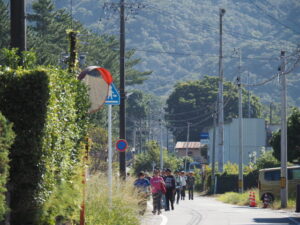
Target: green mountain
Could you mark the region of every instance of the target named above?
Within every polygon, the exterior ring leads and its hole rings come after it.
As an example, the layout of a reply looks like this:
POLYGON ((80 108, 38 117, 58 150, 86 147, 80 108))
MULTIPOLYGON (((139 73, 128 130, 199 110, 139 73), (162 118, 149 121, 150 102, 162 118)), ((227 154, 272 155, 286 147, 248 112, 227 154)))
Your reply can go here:
MULTIPOLYGON (((137 88, 162 96, 167 96, 173 89, 175 83, 182 80, 194 80, 199 79, 206 75, 218 75, 219 33, 219 8, 227 9, 223 21, 223 35, 224 75, 226 80, 233 81, 238 73, 239 59, 235 49, 242 49, 242 79, 244 83, 258 83, 275 75, 278 71, 280 51, 285 49, 287 56, 288 68, 291 67, 296 58, 294 52, 299 43, 300 31, 300 2, 296 0, 285 1, 281 0, 274 1, 268 0, 261 1, 257 0, 165 0, 126 0, 126 49, 136 49, 136 55, 142 58, 142 63, 138 66, 141 71, 153 70, 153 75, 142 85, 137 86, 137 88)), ((102 34, 106 33, 118 35, 119 29, 119 12, 117 8, 119 1, 89 0, 54 0, 58 8, 67 8, 74 17, 95 32, 102 34)), ((257 95, 261 96, 264 102, 279 101, 280 97, 278 78, 263 86, 251 87, 250 90, 257 95)), ((290 103, 300 106, 300 94, 298 90, 300 77, 299 71, 294 70, 288 77, 288 90, 290 103)))

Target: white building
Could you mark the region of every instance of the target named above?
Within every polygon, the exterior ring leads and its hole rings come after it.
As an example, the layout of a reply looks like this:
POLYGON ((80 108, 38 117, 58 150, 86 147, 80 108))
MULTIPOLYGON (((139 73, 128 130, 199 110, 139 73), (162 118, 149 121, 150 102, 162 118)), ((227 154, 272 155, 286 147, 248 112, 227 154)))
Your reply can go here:
MULTIPOLYGON (((252 118, 243 118, 243 164, 246 165, 250 162, 250 158, 255 154, 257 158, 260 153, 262 148, 266 146, 266 127, 264 119, 252 118)), ((228 162, 235 163, 239 164, 239 125, 238 118, 237 118, 228 123, 225 123, 224 128, 224 164, 228 162)), ((212 152, 213 140, 213 128, 210 128, 209 131, 209 138, 210 136, 208 148, 209 159, 209 163, 211 163, 212 152)), ((215 158, 216 162, 218 162, 218 138, 216 138, 216 149, 215 158)), ((216 130, 216 134, 218 134, 218 130, 216 130)))

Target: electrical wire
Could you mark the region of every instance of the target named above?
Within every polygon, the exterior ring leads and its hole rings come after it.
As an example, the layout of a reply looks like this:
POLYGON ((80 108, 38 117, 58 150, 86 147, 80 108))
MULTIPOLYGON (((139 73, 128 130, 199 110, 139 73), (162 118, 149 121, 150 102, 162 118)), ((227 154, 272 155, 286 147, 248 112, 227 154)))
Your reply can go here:
POLYGON ((285 73, 278 74, 278 73, 274 75, 268 79, 258 83, 252 84, 243 84, 243 86, 248 86, 253 87, 258 86, 262 86, 272 81, 277 78, 281 75, 284 74, 286 75, 292 72, 300 62, 300 56, 298 56, 292 67, 284 72, 285 73))
MULTIPOLYGON (((251 40, 253 39, 266 42, 270 44, 272 43, 277 44, 278 44, 278 40, 276 40, 270 41, 269 39, 265 39, 257 37, 251 35, 247 35, 234 31, 224 28, 224 35, 229 34, 233 37, 237 39, 251 40), (239 37, 235 36, 238 35, 239 37)), ((166 13, 169 15, 176 17, 178 16, 178 14, 174 14, 165 10, 163 10, 153 6, 150 6, 152 8, 156 10, 162 14, 166 13)), ((219 31, 218 28, 210 26, 211 25, 205 24, 201 24, 200 22, 200 25, 208 30, 215 32, 217 32, 219 31)), ((147 6, 149 7, 149 5, 147 6)))
POLYGON ((257 8, 261 11, 268 17, 282 26, 290 30, 299 35, 300 33, 300 32, 287 25, 283 23, 273 16, 266 12, 266 10, 265 10, 254 2, 254 0, 250 0, 251 3, 257 8))

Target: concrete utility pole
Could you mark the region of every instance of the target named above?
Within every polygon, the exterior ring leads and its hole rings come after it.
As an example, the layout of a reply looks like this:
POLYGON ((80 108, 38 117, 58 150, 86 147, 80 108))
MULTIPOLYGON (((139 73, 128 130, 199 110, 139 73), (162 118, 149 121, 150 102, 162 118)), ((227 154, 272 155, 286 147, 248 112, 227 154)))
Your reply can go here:
POLYGON ((213 194, 215 194, 215 187, 214 189, 215 185, 215 158, 216 142, 216 134, 217 118, 217 109, 218 105, 216 103, 215 111, 213 115, 213 138, 212 155, 212 170, 211 183, 211 187, 213 191, 213 194))
MULTIPOLYGON (((119 129, 119 135, 120 139, 126 139, 126 119, 125 121, 126 116, 125 103, 126 98, 125 89, 125 4, 124 0, 120 0, 120 89, 120 109, 119 114, 120 112, 119 118, 120 122, 119 129)), ((126 177, 126 163, 125 152, 119 152, 119 164, 120 176, 125 179, 126 177)))
POLYGON ((189 136, 190 124, 191 123, 187 122, 187 142, 186 149, 186 153, 185 158, 186 156, 185 162, 184 169, 185 167, 185 172, 187 172, 187 163, 188 151, 189 143, 188 145, 189 141, 189 136))
MULTIPOLYGON (((248 118, 251 118, 251 111, 250 96, 250 85, 248 88, 248 118)), ((250 83, 250 75, 248 71, 248 86, 250 83)))
POLYGON ((222 27, 222 20, 225 13, 225 9, 220 9, 219 13, 220 19, 220 38, 219 59, 219 80, 218 107, 219 107, 218 114, 219 112, 218 121, 218 142, 219 140, 218 147, 218 164, 219 172, 221 173, 223 172, 224 156, 224 109, 223 88, 223 67, 222 38, 222 32, 223 34, 222 27))
POLYGON ((271 101, 269 108, 270 106, 270 111, 269 122, 271 126, 273 122, 273 104, 271 101))
POLYGON ((135 151, 135 153, 138 153, 136 147, 136 121, 134 121, 134 125, 133 136, 133 146, 135 147, 133 147, 135 151))
POLYGON ((286 120, 287 114, 287 100, 286 102, 287 95, 286 84, 285 63, 285 51, 281 51, 281 65, 280 69, 281 77, 281 84, 282 88, 281 93, 281 183, 281 207, 286 209, 287 205, 288 193, 287 172, 287 118, 286 120))
POLYGON ((21 52, 26 50, 27 49, 26 42, 26 17, 25 4, 25 0, 11 0, 10 3, 11 15, 10 13, 11 23, 11 32, 10 30, 11 38, 11 44, 10 44, 12 48, 17 48, 19 49, 19 53, 21 56, 21 52))
POLYGON ((239 51, 239 56, 240 60, 239 65, 239 75, 237 79, 238 90, 239 96, 238 106, 239 116, 239 135, 238 133, 239 141, 239 179, 238 181, 239 193, 243 193, 243 121, 242 100, 242 94, 241 75, 241 48, 239 51))
POLYGON ((161 119, 159 120, 160 124, 160 169, 162 170, 164 166, 163 157, 163 140, 162 125, 162 121, 161 119))

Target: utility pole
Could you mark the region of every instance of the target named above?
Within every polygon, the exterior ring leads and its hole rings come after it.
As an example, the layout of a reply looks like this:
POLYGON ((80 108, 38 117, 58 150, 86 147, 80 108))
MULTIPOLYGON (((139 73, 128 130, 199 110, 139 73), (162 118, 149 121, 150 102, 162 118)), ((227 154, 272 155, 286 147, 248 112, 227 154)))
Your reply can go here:
POLYGON ((215 111, 213 115, 213 137, 212 154, 212 168, 211 185, 211 189, 213 190, 213 194, 215 194, 215 187, 214 189, 215 185, 215 159, 216 143, 216 134, 217 118, 217 110, 218 104, 216 104, 215 111))
MULTIPOLYGON (((119 135, 120 139, 126 139, 126 124, 125 117, 126 119, 125 102, 126 95, 125 92, 125 4, 124 0, 120 0, 120 89, 120 113, 119 117, 120 122, 119 129, 119 135)), ((124 179, 126 179, 126 163, 125 152, 119 152, 119 162, 120 176, 124 179)))
POLYGON ((272 125, 273 121, 273 104, 271 101, 270 106, 270 113, 269 120, 269 124, 272 125))
POLYGON ((191 123, 187 122, 187 140, 186 149, 186 153, 185 157, 186 157, 185 162, 184 169, 185 167, 185 172, 187 172, 187 160, 188 154, 189 140, 189 136, 190 124, 191 123))
POLYGON ((169 152, 169 134, 168 129, 166 129, 167 141, 167 152, 169 152))
MULTIPOLYGON (((10 44, 12 48, 18 48, 18 54, 21 55, 21 52, 26 50, 27 49, 26 42, 26 17, 25 4, 25 0, 11 0, 10 3, 11 15, 10 13, 11 23, 11 32, 10 30, 11 38, 11 44, 10 44)), ((20 63, 22 64, 22 59, 20 63)))
POLYGON ((218 102, 219 107, 218 114, 219 112, 218 119, 218 142, 219 140, 218 147, 218 168, 220 173, 224 172, 223 171, 224 157, 224 109, 223 88, 223 67, 222 38, 223 31, 222 30, 222 20, 225 13, 225 9, 221 9, 219 10, 220 30, 220 36, 219 57, 219 87, 218 98, 219 104, 218 102))
POLYGON ((133 138, 133 144, 135 152, 136 153, 138 153, 136 147, 136 121, 134 121, 134 125, 133 138))
POLYGON ((281 65, 280 69, 281 77, 281 84, 282 88, 281 93, 281 180, 280 184, 281 188, 281 207, 286 209, 287 205, 288 193, 287 172, 287 120, 286 118, 287 114, 286 109, 287 111, 287 104, 286 100, 287 96, 286 84, 285 63, 285 51, 281 51, 281 65))
MULTIPOLYGON (((250 86, 248 86, 248 113, 248 118, 251 118, 251 111, 250 96, 250 86)), ((249 83, 250 81, 250 75, 248 70, 248 80, 247 78, 248 82, 248 85, 251 83, 249 83)))
POLYGON ((140 119, 139 133, 139 145, 140 153, 144 152, 143 151, 142 144, 142 122, 140 119))
POLYGON ((238 90, 239 96, 238 106, 239 116, 239 135, 238 133, 239 141, 239 179, 238 181, 239 193, 243 193, 243 122, 242 102, 242 94, 241 75, 241 48, 239 51, 239 59, 240 57, 239 64, 239 75, 237 79, 238 90))
POLYGON ((163 140, 162 125, 162 121, 161 119, 159 120, 160 124, 160 169, 162 170, 164 165, 163 158, 163 140))

